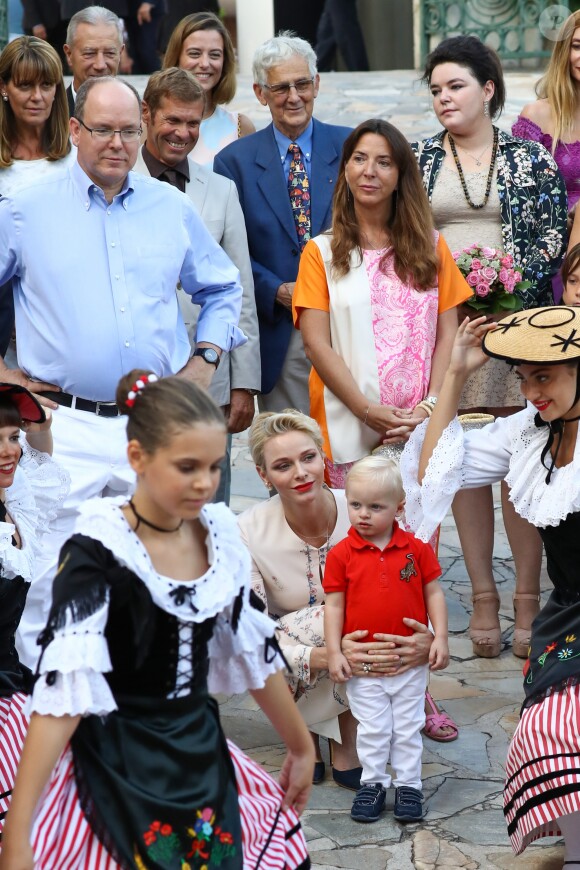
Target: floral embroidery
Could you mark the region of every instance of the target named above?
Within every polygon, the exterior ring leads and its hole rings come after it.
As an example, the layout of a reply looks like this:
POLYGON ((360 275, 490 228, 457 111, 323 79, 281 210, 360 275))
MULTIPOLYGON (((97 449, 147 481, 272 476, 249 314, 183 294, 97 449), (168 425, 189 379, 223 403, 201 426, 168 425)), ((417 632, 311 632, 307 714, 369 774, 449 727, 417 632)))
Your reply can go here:
MULTIPOLYGON (((564 241, 566 237, 567 197, 564 183, 550 154, 540 143, 522 140, 500 131, 497 165, 497 183, 501 212, 503 250, 513 257, 525 280, 531 281, 532 286, 520 294, 525 309, 552 303, 551 278, 558 270, 564 249, 564 241)), ((413 145, 430 201, 445 154, 442 145, 444 132, 413 145)))
MULTIPOLYGON (((164 862, 182 870, 208 870, 208 862, 211 858, 212 866, 219 867, 226 859, 235 855, 237 851, 233 835, 228 831, 224 831, 219 825, 215 825, 216 815, 212 808, 207 807, 196 811, 196 817, 192 827, 188 827, 183 834, 177 833, 170 824, 155 820, 143 834, 148 857, 153 861, 164 862)), ((146 868, 137 852, 134 857, 136 865, 140 870, 146 868)))

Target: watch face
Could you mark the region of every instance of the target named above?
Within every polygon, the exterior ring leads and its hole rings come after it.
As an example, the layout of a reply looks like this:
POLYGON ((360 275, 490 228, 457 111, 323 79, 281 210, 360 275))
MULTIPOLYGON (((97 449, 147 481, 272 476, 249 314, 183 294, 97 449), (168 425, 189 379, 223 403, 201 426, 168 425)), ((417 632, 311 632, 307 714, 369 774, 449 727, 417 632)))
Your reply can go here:
POLYGON ((220 358, 218 353, 212 348, 202 348, 196 350, 194 355, 201 356, 208 364, 212 364, 217 367, 219 363, 220 358))

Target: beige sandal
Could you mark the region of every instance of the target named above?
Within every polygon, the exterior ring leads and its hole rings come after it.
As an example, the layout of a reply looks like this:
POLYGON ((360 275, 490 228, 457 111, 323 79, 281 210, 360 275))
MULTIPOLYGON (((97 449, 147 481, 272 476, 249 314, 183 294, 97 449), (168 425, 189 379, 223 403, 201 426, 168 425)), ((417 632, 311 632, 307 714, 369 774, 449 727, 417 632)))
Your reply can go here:
MULTIPOLYGON (((490 658, 499 657, 501 650, 501 631, 498 615, 497 623, 497 627, 486 629, 475 629, 470 626, 469 631, 474 654, 479 657, 490 658)), ((472 596, 472 601, 474 605, 479 601, 490 600, 494 600, 497 605, 497 612, 499 613, 500 600, 497 592, 484 592, 472 596)))
MULTIPOLYGON (((512 643, 512 649, 513 655, 519 658, 528 658, 529 650, 531 635, 531 628, 525 629, 515 627, 512 643)), ((517 609, 516 602, 519 600, 531 600, 536 601, 539 605, 540 599, 540 594, 524 593, 519 593, 515 592, 513 596, 514 616, 517 622, 517 609)))

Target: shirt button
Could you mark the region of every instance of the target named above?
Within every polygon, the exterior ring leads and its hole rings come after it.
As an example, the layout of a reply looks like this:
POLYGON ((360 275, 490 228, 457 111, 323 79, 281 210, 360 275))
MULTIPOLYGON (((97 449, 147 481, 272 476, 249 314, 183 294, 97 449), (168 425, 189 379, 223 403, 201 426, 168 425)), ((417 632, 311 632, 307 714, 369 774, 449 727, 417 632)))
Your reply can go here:
POLYGON ((382 556, 380 559, 381 562, 384 562, 384 558, 382 556))
POLYGON ((111 214, 111 210, 109 208, 107 211, 108 216, 109 215, 111 214))
POLYGON ((124 313, 125 311, 125 307, 121 307, 120 310, 121 313, 124 313))
POLYGON ((120 276, 119 275, 115 275, 115 279, 118 280, 120 280, 120 276))
POLYGON ((111 242, 111 247, 115 247, 116 245, 116 243, 115 242, 111 242))
POLYGON ((128 348, 129 346, 130 348, 130 343, 129 341, 125 341, 124 345, 128 348))

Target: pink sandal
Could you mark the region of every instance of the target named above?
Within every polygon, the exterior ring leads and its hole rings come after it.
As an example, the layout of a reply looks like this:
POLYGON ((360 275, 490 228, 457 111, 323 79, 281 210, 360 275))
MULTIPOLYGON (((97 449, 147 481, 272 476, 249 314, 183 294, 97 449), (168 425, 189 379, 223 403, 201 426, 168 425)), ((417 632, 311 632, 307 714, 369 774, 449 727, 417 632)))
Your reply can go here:
POLYGON ((422 732, 425 736, 437 742, 452 742, 458 738, 458 727, 446 712, 439 710, 430 693, 426 690, 425 697, 426 707, 432 711, 426 715, 425 725, 422 732), (444 735, 440 735, 440 730, 443 726, 452 729, 452 733, 444 735))

